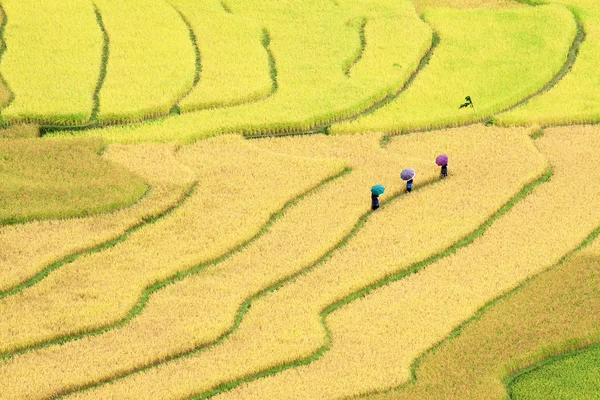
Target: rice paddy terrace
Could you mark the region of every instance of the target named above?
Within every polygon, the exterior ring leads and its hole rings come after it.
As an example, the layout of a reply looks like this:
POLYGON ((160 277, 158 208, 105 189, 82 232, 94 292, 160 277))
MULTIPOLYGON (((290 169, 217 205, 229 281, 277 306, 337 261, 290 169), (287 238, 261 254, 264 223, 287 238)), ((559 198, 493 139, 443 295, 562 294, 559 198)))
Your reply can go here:
POLYGON ((0 399, 521 399, 598 398, 600 323, 600 125, 600 4, 595 0, 127 0, 0 0, 0 399), (377 182, 385 187, 379 210, 370 209, 369 189, 377 182), (408 193, 398 175, 405 167, 416 170, 413 191, 408 193), (434 159, 443 152, 449 156, 448 177, 442 178, 434 159))

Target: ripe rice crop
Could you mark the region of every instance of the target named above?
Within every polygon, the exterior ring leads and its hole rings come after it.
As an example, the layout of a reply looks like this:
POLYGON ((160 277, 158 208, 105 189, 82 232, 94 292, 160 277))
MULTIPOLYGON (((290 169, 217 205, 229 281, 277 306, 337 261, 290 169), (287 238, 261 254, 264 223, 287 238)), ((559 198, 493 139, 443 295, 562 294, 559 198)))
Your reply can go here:
MULTIPOLYGON (((598 342, 600 331, 598 324, 600 275, 600 240, 596 237, 589 246, 575 253, 566 260, 526 282, 516 290, 487 306, 457 332, 430 351, 426 352, 413 367, 414 381, 392 392, 365 397, 370 400, 392 400, 430 398, 456 400, 489 398, 500 399, 507 397, 502 378, 550 356, 598 342)), ((586 136, 595 135, 595 143, 600 132, 597 128, 585 127, 569 132, 572 128, 551 129, 554 135, 565 135, 564 144, 574 137, 578 151, 583 151, 582 145, 588 143, 586 136)))
POLYGON ((272 93, 273 83, 270 77, 268 53, 261 42, 263 38, 263 30, 257 23, 247 18, 229 13, 216 1, 200 3, 193 0, 169 0, 188 20, 194 32, 200 54, 201 68, 200 81, 179 104, 179 108, 184 112, 202 109, 229 106, 263 98, 272 93))
POLYGON ((193 170, 199 183, 197 188, 182 205, 163 218, 128 235, 127 239, 101 252, 86 255, 62 267, 37 284, 13 296, 0 300, 0 350, 4 352, 60 336, 94 328, 123 318, 136 305, 142 291, 151 284, 226 254, 254 235, 267 220, 291 198, 344 169, 345 164, 338 160, 319 160, 281 155, 258 149, 238 136, 226 136, 181 149, 177 158, 193 170))
MULTIPOLYGON (((252 303, 239 327, 223 342, 204 351, 74 396, 78 398, 116 397, 145 398, 151 395, 163 398, 177 398, 210 389, 217 385, 275 365, 305 357, 320 347, 324 342, 322 327, 319 323, 319 311, 347 294, 442 250, 478 226, 524 184, 543 171, 545 162, 523 133, 474 127, 445 133, 438 132, 400 138, 388 147, 391 154, 403 154, 416 160, 428 160, 435 175, 440 171, 433 162, 436 153, 445 148, 455 160, 450 178, 403 197, 375 212, 353 238, 315 268, 252 303), (492 154, 503 154, 507 157, 502 164, 488 162, 492 154), (509 164, 514 174, 501 174, 509 164), (498 176, 498 180, 484 180, 483 176, 498 176)), ((280 398, 276 392, 262 392, 257 398, 280 398)), ((297 149, 298 145, 291 146, 282 139, 279 143, 282 148, 297 149)), ((276 386, 283 394, 288 386, 284 382, 276 386)), ((321 396, 312 393, 312 399, 321 396)))
POLYGON ((35 138, 39 137, 39 128, 37 125, 29 124, 25 124, 23 125, 14 125, 3 128, 0 128, 0 139, 14 139, 35 138))
MULTIPOLYGON (((398 178, 398 169, 411 159, 400 150, 383 151, 378 144, 378 138, 374 136, 344 136, 332 137, 320 136, 262 140, 254 143, 259 147, 279 152, 289 152, 299 156, 307 156, 345 159, 353 169, 351 173, 339 178, 304 198, 278 218, 275 224, 267 229, 262 236, 239 252, 209 269, 170 285, 152 295, 146 309, 128 324, 97 336, 39 350, 17 357, 0 372, 0 384, 15 396, 49 396, 63 388, 94 382, 189 349, 199 344, 213 341, 230 327, 239 306, 246 298, 279 280, 307 268, 331 249, 351 231, 358 220, 370 207, 369 188, 375 181, 384 183, 388 188, 382 200, 404 189, 398 178), (153 341, 143 340, 149 335, 155 337, 153 341), (160 332, 156 332, 156 325, 162 326, 160 332), (24 380, 32 382, 32 386, 24 384, 24 380)), ((420 172, 415 188, 438 176, 439 170, 431 161, 412 160, 410 164, 420 172)))
POLYGON ((28 139, 2 139, 0 150, 0 179, 3 183, 0 187, 0 225, 28 222, 34 220, 54 218, 64 218, 105 212, 119 208, 131 203, 140 198, 147 188, 143 181, 126 169, 107 162, 100 158, 98 154, 103 147, 102 140, 95 138, 81 138, 74 140, 67 138, 53 138, 48 140, 28 139))
POLYGON ((106 76, 100 91, 98 120, 104 123, 113 123, 166 115, 192 87, 196 68, 196 56, 188 28, 178 12, 165 1, 139 0, 118 1, 98 0, 94 2, 99 10, 109 40, 108 49, 108 61, 106 67, 106 76))
POLYGON ((533 99, 524 105, 504 114, 499 115, 497 119, 500 124, 507 125, 537 123, 544 125, 563 125, 571 123, 597 123, 600 119, 600 114, 597 105, 600 101, 600 77, 597 72, 597 66, 600 62, 600 51, 597 44, 600 39, 600 12, 598 8, 598 2, 594 0, 559 0, 555 2, 568 6, 578 17, 583 26, 585 38, 579 49, 576 60, 568 74, 551 89, 543 95, 533 99))
POLYGON ((332 133, 374 132, 398 133, 413 130, 460 124, 482 120, 507 107, 539 89, 557 73, 566 61, 567 54, 576 32, 576 24, 572 14, 564 7, 557 5, 499 10, 481 9, 466 10, 446 9, 427 9, 423 14, 424 20, 432 25, 440 40, 428 63, 404 92, 394 101, 370 114, 352 121, 333 125, 332 133), (466 95, 472 98, 473 107, 458 109, 466 95))
POLYGON ((8 19, 3 36, 7 47, 0 62, 0 71, 15 97, 8 107, 2 111, 2 119, 6 122, 37 122, 72 125, 85 123, 90 118, 94 104, 93 97, 100 72, 103 42, 103 35, 97 23, 93 3, 83 0, 67 0, 55 1, 6 0, 1 3, 8 19))
POLYGON ((272 73, 277 83, 277 92, 262 101, 221 109, 188 113, 138 125, 88 130, 79 134, 99 135, 114 142, 171 141, 189 142, 199 138, 225 133, 260 134, 273 134, 303 131, 341 119, 351 117, 387 97, 389 92, 400 88, 417 67, 420 58, 426 53, 431 41, 431 30, 417 16, 411 3, 405 0, 383 3, 375 1, 337 6, 329 0, 320 0, 312 2, 288 2, 268 0, 246 0, 242 2, 227 2, 233 15, 248 19, 265 29, 269 39, 269 50, 273 58, 272 73), (353 59, 363 46, 364 53, 349 75, 345 74, 348 61, 353 59), (366 16, 365 37, 366 44, 361 42, 360 25, 353 22, 366 16))
MULTIPOLYGON (((133 227, 150 220, 174 206, 190 187, 194 178, 192 171, 175 160, 173 145, 166 145, 144 144, 146 145, 112 145, 107 147, 102 156, 104 160, 133 172, 142 178, 151 188, 141 199, 129 206, 109 213, 86 217, 32 222, 0 227, 0 256, 2 267, 0 275, 0 291, 6 291, 23 281, 30 279, 45 268, 72 254, 90 249, 121 235, 133 227)), ((68 152, 69 160, 63 160, 65 165, 73 167, 73 152, 68 152)), ((78 164, 76 169, 89 170, 78 164)), ((37 148, 42 148, 39 142, 37 148)))
MULTIPOLYGON (((439 342, 486 303, 517 286, 526 279, 552 266, 586 239, 590 233, 600 226, 599 206, 600 175, 592 148, 600 147, 600 130, 595 127, 547 131, 537 144, 552 166, 554 175, 548 182, 538 187, 492 224, 485 233, 471 244, 409 276, 372 292, 365 297, 333 312, 325 321, 331 332, 332 349, 313 363, 247 385, 246 389, 219 398, 263 399, 267 398, 322 399, 356 395, 400 385, 410 379, 410 366, 418 355, 439 342)), ((481 343, 486 352, 495 342, 501 347, 502 339, 481 343)), ((497 398, 482 390, 474 399, 497 398)), ((424 391, 404 397, 414 399, 427 398, 424 391)), ((486 376, 477 376, 472 385, 486 382, 486 376)), ((316 297, 314 290, 325 282, 321 280, 313 285, 312 297, 316 297)), ((468 357, 470 350, 463 349, 460 358, 468 357)), ((445 368, 438 381, 445 381, 447 372, 445 368)), ((497 184, 495 175, 487 174, 489 180, 497 184)), ((467 398, 463 391, 457 391, 459 399, 467 398)), ((514 330, 515 337, 520 337, 519 329, 514 330)), ((442 394, 433 398, 449 398, 442 394)))

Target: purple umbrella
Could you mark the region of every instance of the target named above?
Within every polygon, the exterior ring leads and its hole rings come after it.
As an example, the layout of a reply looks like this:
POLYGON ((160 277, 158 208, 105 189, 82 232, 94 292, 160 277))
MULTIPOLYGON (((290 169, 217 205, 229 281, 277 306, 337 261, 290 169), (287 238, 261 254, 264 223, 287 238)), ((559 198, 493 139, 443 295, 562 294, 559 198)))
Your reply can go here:
POLYGON ((405 181, 407 181, 415 178, 415 170, 411 168, 406 168, 401 171, 400 178, 405 181))
POLYGON ((448 156, 445 154, 441 154, 437 156, 435 161, 438 166, 448 165, 448 156))

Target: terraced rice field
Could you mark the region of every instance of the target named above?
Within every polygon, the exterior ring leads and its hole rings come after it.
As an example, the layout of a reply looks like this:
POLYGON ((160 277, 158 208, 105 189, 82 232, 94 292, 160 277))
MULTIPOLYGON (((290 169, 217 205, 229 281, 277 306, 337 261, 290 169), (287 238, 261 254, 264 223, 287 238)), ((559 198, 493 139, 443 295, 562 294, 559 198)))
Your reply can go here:
POLYGON ((516 1, 508 0, 130 0, 59 0, 51 2, 0 0, 0 399, 486 399, 594 398, 598 392, 597 369, 600 338, 600 184, 597 63, 600 7, 595 0, 516 1), (370 188, 377 183, 385 187, 378 210, 371 209, 370 188), (398 175, 405 167, 416 171, 412 193, 398 175), (442 177, 435 156, 444 153, 449 157, 448 176, 442 177))

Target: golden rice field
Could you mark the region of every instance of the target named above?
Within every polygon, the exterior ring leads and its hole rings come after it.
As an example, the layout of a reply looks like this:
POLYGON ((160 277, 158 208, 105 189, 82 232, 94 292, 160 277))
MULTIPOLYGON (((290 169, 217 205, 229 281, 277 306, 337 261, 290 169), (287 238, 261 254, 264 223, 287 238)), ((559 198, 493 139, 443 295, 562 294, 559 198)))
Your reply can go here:
POLYGON ((600 165, 597 154, 600 149, 600 89, 598 78, 600 7, 596 0, 136 0, 121 2, 106 0, 0 0, 0 400, 61 399, 241 399, 266 400, 517 399, 594 398, 598 392, 592 377, 600 335, 600 165), (384 185, 377 209, 371 209, 371 186, 384 185), (416 171, 411 192, 399 174, 407 167, 416 171), (443 177, 435 160, 439 154, 448 154, 448 175, 443 177))

